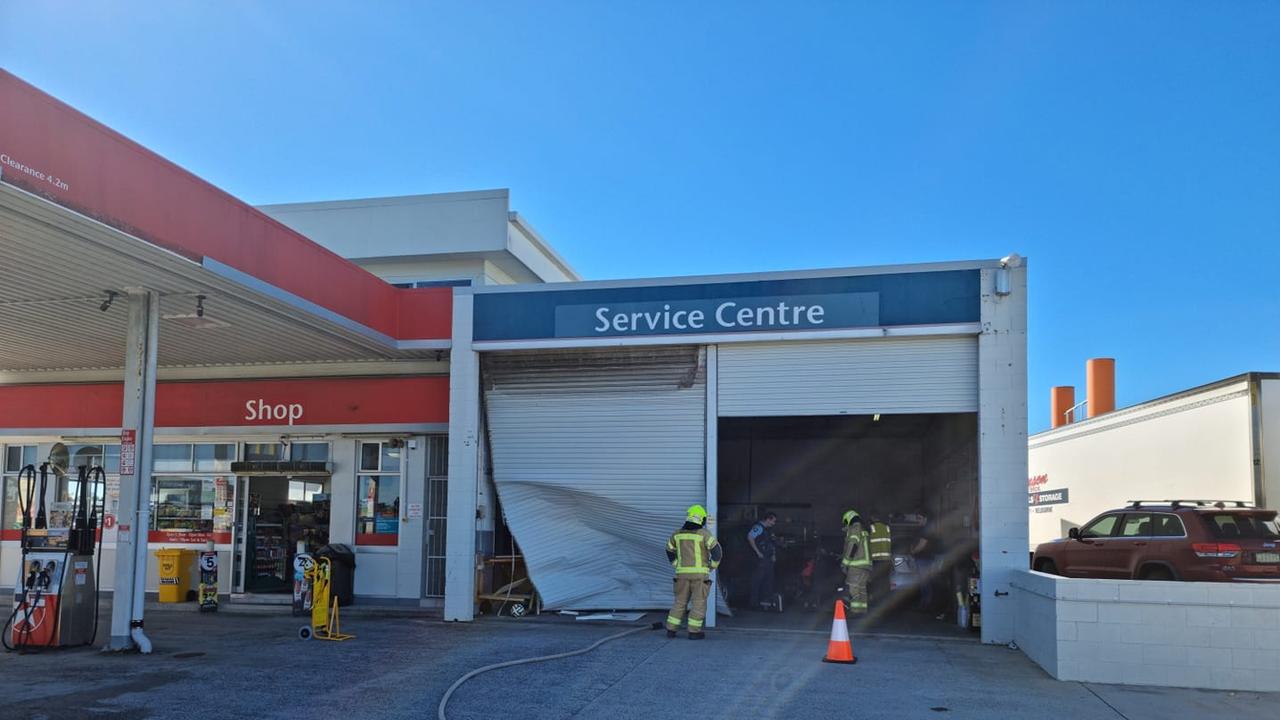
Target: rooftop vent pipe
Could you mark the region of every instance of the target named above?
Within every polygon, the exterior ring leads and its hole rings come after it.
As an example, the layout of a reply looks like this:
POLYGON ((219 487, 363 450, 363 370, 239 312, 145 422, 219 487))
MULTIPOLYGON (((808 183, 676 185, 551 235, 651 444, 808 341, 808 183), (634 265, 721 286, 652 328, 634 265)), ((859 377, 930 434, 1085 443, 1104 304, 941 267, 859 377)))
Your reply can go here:
POLYGON ((1071 386, 1056 386, 1051 389, 1051 428, 1057 428, 1068 423, 1067 413, 1075 406, 1075 388, 1071 386))
POLYGON ((1115 360, 1111 358, 1094 358, 1088 360, 1086 365, 1087 385, 1087 405, 1088 417, 1092 418, 1113 411, 1115 407, 1115 360))

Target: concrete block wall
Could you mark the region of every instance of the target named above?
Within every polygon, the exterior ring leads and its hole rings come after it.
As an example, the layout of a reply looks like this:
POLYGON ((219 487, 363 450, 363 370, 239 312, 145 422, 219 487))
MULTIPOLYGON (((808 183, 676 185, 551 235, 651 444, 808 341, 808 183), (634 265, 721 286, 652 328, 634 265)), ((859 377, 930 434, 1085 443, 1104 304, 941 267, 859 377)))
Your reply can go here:
POLYGON ((1058 680, 1252 691, 1280 692, 1280 585, 1071 579, 1022 570, 1014 579, 1015 641, 1024 652, 1058 680))

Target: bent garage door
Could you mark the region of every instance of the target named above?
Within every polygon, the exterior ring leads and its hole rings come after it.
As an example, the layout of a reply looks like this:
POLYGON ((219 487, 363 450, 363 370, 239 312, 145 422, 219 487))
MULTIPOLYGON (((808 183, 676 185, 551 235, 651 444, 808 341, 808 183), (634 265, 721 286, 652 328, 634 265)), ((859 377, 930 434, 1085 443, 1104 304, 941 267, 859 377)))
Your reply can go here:
POLYGON ((619 349, 491 353, 483 356, 482 379, 493 476, 508 527, 519 544, 531 576, 547 608, 666 608, 670 602, 671 570, 662 552, 668 535, 678 527, 688 506, 705 498, 706 351, 694 346, 619 349))

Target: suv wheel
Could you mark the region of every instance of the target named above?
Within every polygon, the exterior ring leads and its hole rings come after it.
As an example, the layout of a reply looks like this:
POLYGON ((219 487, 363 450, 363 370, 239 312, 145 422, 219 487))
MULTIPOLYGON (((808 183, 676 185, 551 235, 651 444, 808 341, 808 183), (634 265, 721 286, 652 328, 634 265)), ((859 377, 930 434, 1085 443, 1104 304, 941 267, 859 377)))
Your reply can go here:
POLYGON ((1043 573, 1057 575, 1059 574, 1055 563, 1052 559, 1041 559, 1036 562, 1035 569, 1036 570, 1043 573))
POLYGON ((1150 566, 1142 570, 1139 576, 1140 580, 1161 581, 1172 581, 1176 579, 1173 574, 1168 568, 1161 566, 1150 566))

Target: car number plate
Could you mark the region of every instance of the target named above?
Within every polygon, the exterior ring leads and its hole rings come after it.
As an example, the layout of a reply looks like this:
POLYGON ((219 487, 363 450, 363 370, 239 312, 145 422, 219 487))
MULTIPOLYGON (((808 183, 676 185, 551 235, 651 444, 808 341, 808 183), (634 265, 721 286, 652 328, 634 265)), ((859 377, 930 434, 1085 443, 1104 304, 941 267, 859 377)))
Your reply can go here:
POLYGON ((1265 563, 1280 563, 1280 552, 1259 552, 1254 554, 1254 558, 1256 562, 1265 563))

